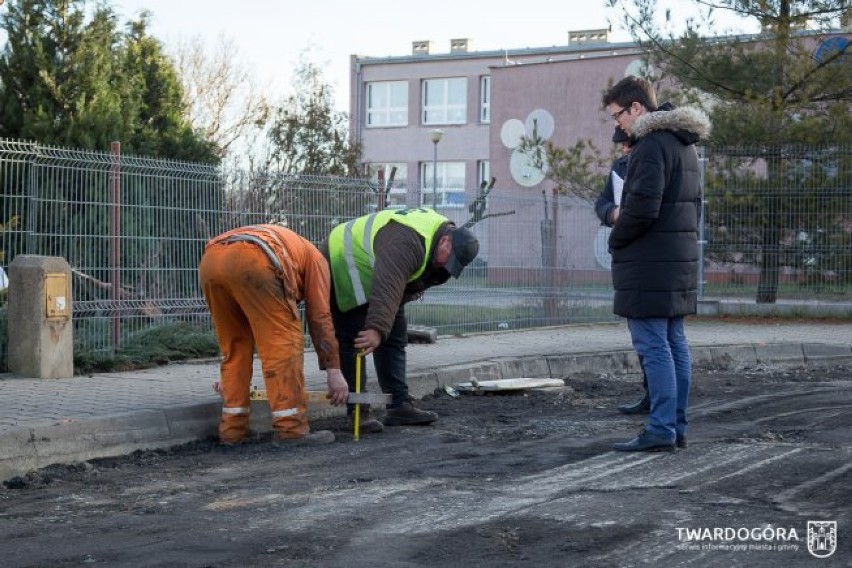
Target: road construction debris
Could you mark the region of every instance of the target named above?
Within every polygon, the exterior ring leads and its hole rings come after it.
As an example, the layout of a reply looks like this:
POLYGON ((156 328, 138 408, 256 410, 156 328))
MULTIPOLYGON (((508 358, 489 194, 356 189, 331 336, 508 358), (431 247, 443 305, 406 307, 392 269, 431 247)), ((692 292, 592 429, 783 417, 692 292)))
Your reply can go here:
POLYGON ((532 389, 548 387, 561 387, 565 385, 564 379, 536 378, 522 378, 490 380, 479 380, 475 378, 471 378, 469 382, 458 384, 456 387, 459 392, 468 393, 506 391, 512 391, 532 389))

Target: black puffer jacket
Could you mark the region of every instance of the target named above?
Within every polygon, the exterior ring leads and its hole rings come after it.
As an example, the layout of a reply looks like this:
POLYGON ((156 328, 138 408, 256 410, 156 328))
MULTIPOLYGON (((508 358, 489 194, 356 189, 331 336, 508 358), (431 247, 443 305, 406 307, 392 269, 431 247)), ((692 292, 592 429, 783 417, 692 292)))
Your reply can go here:
POLYGON ((615 292, 613 311, 619 316, 631 318, 670 317, 694 314, 697 309, 697 285, 698 253, 697 236, 700 201, 699 166, 694 144, 709 134, 710 124, 705 114, 694 109, 663 106, 658 111, 648 113, 636 119, 632 126, 632 134, 636 142, 630 155, 619 218, 609 237, 609 245, 612 256, 612 275, 615 292))

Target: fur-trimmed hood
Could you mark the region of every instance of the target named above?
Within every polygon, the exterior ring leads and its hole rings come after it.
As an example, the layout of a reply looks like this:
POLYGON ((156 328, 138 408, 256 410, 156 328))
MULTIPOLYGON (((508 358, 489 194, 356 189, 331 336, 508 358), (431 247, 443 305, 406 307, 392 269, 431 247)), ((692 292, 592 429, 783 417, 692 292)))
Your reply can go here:
POLYGON ((710 135, 711 124, 707 115, 698 109, 689 107, 674 108, 667 102, 656 111, 646 113, 635 120, 632 126, 632 135, 635 139, 639 139, 655 131, 667 130, 671 132, 686 145, 695 144, 700 140, 705 139, 710 135))

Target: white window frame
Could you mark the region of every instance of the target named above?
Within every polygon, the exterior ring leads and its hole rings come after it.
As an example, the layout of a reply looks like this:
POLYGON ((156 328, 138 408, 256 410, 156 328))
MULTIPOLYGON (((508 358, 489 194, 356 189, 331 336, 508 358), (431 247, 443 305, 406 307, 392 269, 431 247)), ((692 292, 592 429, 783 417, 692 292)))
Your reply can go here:
MULTIPOLYGON (((465 207, 466 196, 465 185, 466 164, 462 161, 438 161, 437 166, 437 186, 435 191, 437 199, 437 208, 458 209, 465 207)), ((433 207, 432 198, 433 182, 432 184, 434 162, 421 162, 421 204, 428 207, 433 207)))
POLYGON ((383 169, 385 182, 386 184, 392 169, 395 165, 397 169, 393 184, 387 196, 386 208, 391 209, 407 208, 407 196, 408 192, 407 187, 407 163, 373 163, 368 165, 369 178, 375 183, 378 184, 378 173, 379 169, 383 169))
POLYGON ((480 160, 477 165, 477 188, 482 187, 482 183, 486 181, 486 186, 490 181, 490 160, 480 160))
POLYGON ((480 123, 490 123, 491 121, 490 109, 491 93, 491 78, 488 74, 480 78, 480 123))
POLYGON ((422 83, 422 108, 421 119, 423 125, 458 124, 466 124, 467 92, 467 77, 449 78, 425 79, 422 83), (460 92, 453 91, 460 88, 460 92))
POLYGON ((366 127, 371 128, 394 127, 403 127, 408 126, 408 81, 381 81, 366 83, 366 127))

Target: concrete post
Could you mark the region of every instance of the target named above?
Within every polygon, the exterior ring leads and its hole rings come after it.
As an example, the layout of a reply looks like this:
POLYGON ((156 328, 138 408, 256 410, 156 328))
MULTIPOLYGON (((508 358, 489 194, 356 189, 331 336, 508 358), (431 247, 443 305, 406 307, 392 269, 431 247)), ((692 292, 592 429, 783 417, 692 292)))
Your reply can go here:
POLYGON ((7 307, 8 341, 8 366, 11 373, 19 376, 33 378, 67 378, 73 376, 73 330, 71 314, 71 268, 63 258, 31 255, 17 255, 9 266, 9 285, 7 307))

